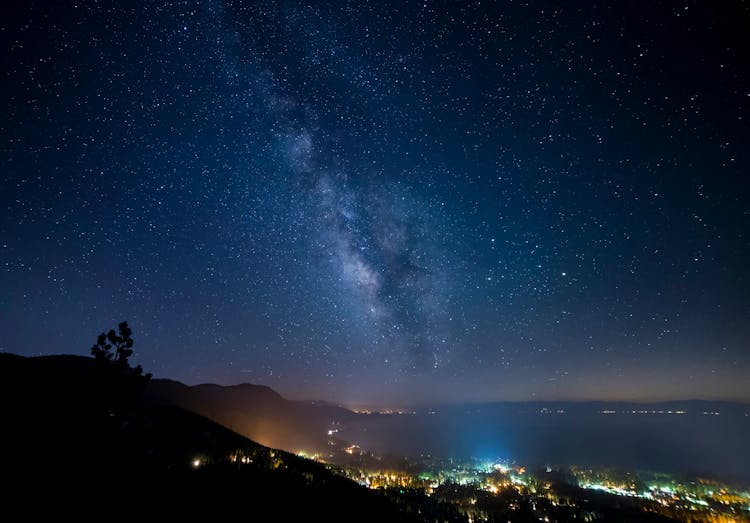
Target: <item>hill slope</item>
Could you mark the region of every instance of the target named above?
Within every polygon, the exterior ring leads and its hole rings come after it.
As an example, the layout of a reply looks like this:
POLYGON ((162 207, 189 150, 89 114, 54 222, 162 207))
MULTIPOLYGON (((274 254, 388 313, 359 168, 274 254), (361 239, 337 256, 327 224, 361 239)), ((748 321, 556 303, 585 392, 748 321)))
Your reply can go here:
POLYGON ((222 520, 238 517, 263 520, 396 521, 459 520, 458 514, 425 498, 418 502, 403 500, 391 493, 371 491, 331 472, 326 467, 256 443, 194 413, 172 406, 140 403, 126 413, 101 411, 93 359, 68 356, 29 358, 0 353, 0 408, 4 418, 0 454, 6 486, 3 495, 6 510, 23 509, 24 519, 34 520, 51 513, 57 517, 74 516, 79 520, 165 519, 172 521, 222 520))
POLYGON ((327 444, 327 431, 331 424, 344 423, 356 416, 353 412, 337 407, 288 401, 268 387, 246 384, 227 386, 208 384, 189 386, 170 380, 157 379, 149 383, 144 395, 147 402, 157 405, 174 405, 198 413, 262 444, 295 452, 299 450, 324 452, 327 444))

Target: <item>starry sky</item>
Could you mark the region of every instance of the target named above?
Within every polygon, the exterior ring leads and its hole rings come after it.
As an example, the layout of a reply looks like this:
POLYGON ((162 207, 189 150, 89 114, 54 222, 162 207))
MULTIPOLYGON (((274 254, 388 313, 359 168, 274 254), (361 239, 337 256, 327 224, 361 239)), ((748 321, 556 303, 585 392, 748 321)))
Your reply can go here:
POLYGON ((97 334, 126 319, 134 330, 136 361, 157 376, 199 382, 268 384, 286 396, 381 406, 428 402, 553 399, 750 399, 750 54, 746 52, 750 6, 741 2, 571 2, 297 1, 53 2, 30 1, 0 7, 3 66, 0 72, 0 350, 27 355, 62 353, 87 354, 97 334))

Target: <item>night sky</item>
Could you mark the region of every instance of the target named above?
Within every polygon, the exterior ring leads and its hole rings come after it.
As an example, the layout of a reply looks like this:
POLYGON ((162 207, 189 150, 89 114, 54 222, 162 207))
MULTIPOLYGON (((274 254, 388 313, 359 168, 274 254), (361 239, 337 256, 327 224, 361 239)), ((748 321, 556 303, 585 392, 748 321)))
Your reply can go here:
POLYGON ((134 330, 135 362, 156 375, 193 383, 265 383, 288 397, 333 400, 349 405, 391 406, 422 402, 551 399, 750 399, 750 55, 747 51, 750 7, 742 2, 609 2, 581 8, 578 2, 299 2, 134 2, 81 0, 77 2, 6 2, 0 10, 3 65, 0 74, 0 350, 27 355, 88 352, 98 333, 126 319, 134 330))

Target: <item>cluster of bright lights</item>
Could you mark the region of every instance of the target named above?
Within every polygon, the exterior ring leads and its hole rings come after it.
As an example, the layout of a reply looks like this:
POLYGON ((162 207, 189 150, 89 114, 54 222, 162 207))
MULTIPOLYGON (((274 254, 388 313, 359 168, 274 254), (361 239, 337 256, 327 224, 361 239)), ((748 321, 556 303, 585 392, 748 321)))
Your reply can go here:
MULTIPOLYGON (((386 487, 411 488, 421 488, 429 496, 442 484, 453 483, 465 486, 472 485, 491 494, 497 494, 506 489, 535 494, 540 488, 549 489, 549 485, 540 485, 534 478, 527 475, 526 468, 501 461, 485 461, 457 465, 452 463, 450 467, 439 471, 425 471, 416 476, 409 473, 396 471, 348 471, 347 476, 363 486, 374 489, 386 487)), ((584 489, 599 491, 614 495, 645 499, 668 507, 688 503, 692 510, 710 509, 711 501, 750 512, 750 492, 741 492, 717 485, 702 483, 702 487, 679 487, 653 483, 642 492, 637 491, 632 481, 625 483, 603 478, 599 481, 580 478, 579 486, 584 489)), ((249 464, 254 461, 240 450, 227 457, 233 463, 249 464)), ((276 451, 269 449, 270 466, 275 469, 286 466, 276 451)), ((211 462, 202 454, 190 460, 191 467, 197 470, 211 462)), ((321 455, 300 450, 296 454, 303 458, 321 461, 321 455)), ((351 444, 343 449, 348 454, 361 452, 359 445, 351 444)), ((553 505, 558 505, 555 495, 549 494, 553 505)), ((551 472, 552 468, 547 465, 546 472, 551 472)))
POLYGON ((600 484, 586 483, 581 485, 582 488, 586 489, 602 491, 612 494, 623 496, 636 497, 641 497, 635 491, 617 486, 600 484))
MULTIPOLYGON (((580 483, 581 488, 602 491, 616 495, 641 498, 657 502, 665 506, 669 506, 676 500, 682 499, 694 506, 705 508, 710 506, 708 501, 678 491, 673 487, 666 485, 651 485, 643 492, 637 492, 633 489, 611 484, 591 483, 580 483)), ((709 490, 705 493, 710 497, 714 497, 714 491, 709 490)), ((750 510, 750 503, 745 508, 745 510, 750 510)))

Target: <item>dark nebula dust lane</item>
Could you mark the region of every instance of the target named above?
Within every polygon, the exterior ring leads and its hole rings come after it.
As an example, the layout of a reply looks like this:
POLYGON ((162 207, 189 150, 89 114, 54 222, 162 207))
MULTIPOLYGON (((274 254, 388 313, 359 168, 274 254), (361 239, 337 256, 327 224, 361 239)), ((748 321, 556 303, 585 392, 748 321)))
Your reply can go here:
POLYGON ((137 7, 121 2, 29 2, 1 7, 0 138, 0 350, 23 354, 86 353, 97 333, 126 319, 134 330, 137 362, 156 375, 192 382, 263 383, 292 398, 322 398, 363 406, 430 402, 547 399, 750 399, 750 289, 749 66, 745 33, 750 14, 744 3, 612 2, 605 6, 556 6, 546 2, 216 2, 153 2, 137 7))

